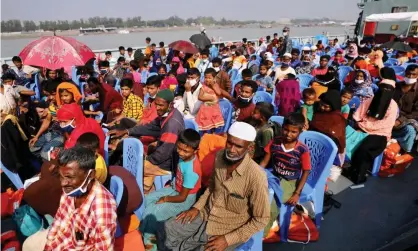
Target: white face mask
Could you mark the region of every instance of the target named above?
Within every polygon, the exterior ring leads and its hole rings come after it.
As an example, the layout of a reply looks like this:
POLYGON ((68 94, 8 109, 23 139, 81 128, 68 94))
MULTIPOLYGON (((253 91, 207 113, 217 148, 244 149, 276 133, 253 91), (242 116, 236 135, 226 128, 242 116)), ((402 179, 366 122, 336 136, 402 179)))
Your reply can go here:
POLYGON ((214 67, 213 69, 217 72, 221 71, 220 70, 220 67, 214 67))
POLYGON ((356 78, 355 83, 360 84, 364 83, 364 80, 357 80, 356 78))
POLYGON ((416 78, 409 78, 405 77, 404 79, 405 83, 409 85, 414 84, 418 81, 417 80, 416 78))
POLYGON ((195 86, 197 84, 197 80, 195 79, 191 79, 193 80, 189 80, 189 85, 190 83, 191 87, 195 86))
POLYGON ((288 34, 288 32, 283 32, 283 36, 287 36, 288 34))

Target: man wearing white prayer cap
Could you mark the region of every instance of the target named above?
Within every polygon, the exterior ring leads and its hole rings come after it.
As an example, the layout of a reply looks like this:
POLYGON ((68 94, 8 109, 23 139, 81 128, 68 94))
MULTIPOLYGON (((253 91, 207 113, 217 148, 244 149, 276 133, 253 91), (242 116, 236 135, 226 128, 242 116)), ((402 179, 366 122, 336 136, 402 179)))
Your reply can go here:
POLYGON ((216 155, 213 172, 209 186, 204 193, 191 209, 182 213, 176 217, 164 222, 164 228, 159 228, 157 232, 158 250, 233 250, 240 245, 246 242, 255 234, 263 229, 269 221, 270 213, 266 173, 261 167, 252 160, 248 153, 248 147, 255 140, 256 134, 255 128, 245 122, 234 122, 228 131, 225 149, 221 149, 216 155))

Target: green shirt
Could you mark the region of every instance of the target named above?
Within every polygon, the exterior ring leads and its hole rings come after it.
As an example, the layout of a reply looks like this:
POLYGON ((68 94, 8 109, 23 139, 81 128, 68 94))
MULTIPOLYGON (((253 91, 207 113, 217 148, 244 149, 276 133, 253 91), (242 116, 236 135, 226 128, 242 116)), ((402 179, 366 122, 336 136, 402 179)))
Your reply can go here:
POLYGON ((314 106, 312 105, 307 105, 303 104, 301 107, 306 109, 307 111, 307 118, 310 122, 312 120, 314 112, 314 106))

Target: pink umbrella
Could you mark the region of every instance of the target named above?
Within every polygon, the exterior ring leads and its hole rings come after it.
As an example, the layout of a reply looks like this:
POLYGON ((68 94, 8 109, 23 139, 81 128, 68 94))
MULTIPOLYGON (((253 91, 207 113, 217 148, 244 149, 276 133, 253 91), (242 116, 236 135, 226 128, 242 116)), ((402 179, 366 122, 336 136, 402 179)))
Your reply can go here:
POLYGON ((84 44, 71 37, 51 36, 43 37, 28 44, 19 54, 24 64, 48 68, 53 70, 63 68, 68 69, 74 66, 80 66, 85 65, 88 60, 96 57, 92 50, 84 44))

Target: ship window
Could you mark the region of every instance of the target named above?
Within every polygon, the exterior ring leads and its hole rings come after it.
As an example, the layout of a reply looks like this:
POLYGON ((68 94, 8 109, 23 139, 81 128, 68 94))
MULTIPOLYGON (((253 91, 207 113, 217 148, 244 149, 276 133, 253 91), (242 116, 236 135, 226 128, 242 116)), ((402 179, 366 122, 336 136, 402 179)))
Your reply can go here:
POLYGON ((391 28, 392 31, 398 30, 399 29, 399 25, 392 25, 391 28))
POLYGON ((393 7, 392 9, 392 13, 406 12, 408 11, 408 7, 407 6, 404 6, 400 7, 393 7))

